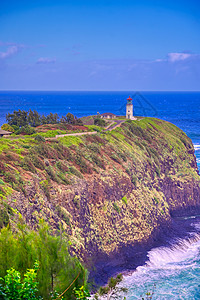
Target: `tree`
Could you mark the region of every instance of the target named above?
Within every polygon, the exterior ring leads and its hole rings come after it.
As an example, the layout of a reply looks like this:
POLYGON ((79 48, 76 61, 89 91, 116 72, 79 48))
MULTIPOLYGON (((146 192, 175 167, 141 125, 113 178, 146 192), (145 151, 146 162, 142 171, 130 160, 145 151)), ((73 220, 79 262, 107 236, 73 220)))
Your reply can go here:
MULTIPOLYGON (((45 300, 54 299, 51 294, 59 296, 61 294, 66 290, 63 296, 66 299, 74 299, 73 290, 75 286, 78 290, 81 286, 85 286, 87 277, 87 272, 80 263, 77 258, 70 256, 68 249, 69 249, 69 245, 67 237, 60 231, 58 235, 53 235, 48 225, 41 219, 37 232, 27 228, 21 219, 21 222, 16 229, 14 234, 9 227, 2 229, 0 233, 0 277, 5 277, 7 270, 12 268, 19 271, 22 277, 26 274, 26 270, 31 268, 36 260, 39 262, 40 267, 37 272, 38 286, 39 293, 45 300)), ((25 300, 30 298, 21 298, 25 300)))
POLYGON ((9 112, 6 116, 6 120, 7 120, 9 125, 15 125, 20 127, 28 125, 28 113, 25 111, 17 110, 19 111, 14 111, 11 115, 9 112))
POLYGON ((75 124, 75 119, 73 114, 69 113, 67 113, 66 118, 67 119, 67 123, 72 124, 72 125, 75 124))
POLYGON ((41 125, 41 118, 39 114, 36 110, 32 111, 33 110, 29 110, 28 117, 28 122, 30 126, 36 127, 40 125, 41 125))
POLYGON ((57 113, 49 113, 51 114, 47 115, 46 120, 47 118, 47 124, 55 124, 59 123, 59 118, 57 113))

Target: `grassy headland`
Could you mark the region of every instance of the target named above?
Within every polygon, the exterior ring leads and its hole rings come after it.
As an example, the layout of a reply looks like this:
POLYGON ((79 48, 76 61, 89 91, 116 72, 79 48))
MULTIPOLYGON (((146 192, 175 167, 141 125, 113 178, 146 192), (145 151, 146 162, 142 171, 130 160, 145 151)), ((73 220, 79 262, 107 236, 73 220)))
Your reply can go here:
MULTIPOLYGON (((171 123, 152 118, 140 118, 140 120, 124 122, 121 126, 111 131, 104 132, 100 129, 97 134, 91 135, 63 137, 46 141, 36 139, 36 134, 14 138, 0 138, 0 227, 10 224, 14 230, 21 217, 30 228, 37 230, 39 220, 43 218, 56 233, 60 223, 63 231, 69 236, 71 253, 77 255, 90 269, 94 266, 98 266, 98 261, 105 257, 109 258, 111 264, 116 254, 124 252, 120 259, 125 259, 127 249, 146 242, 159 233, 161 227, 170 223, 171 215, 194 210, 200 207, 200 178, 198 174, 193 145, 191 141, 184 132, 171 123)), ((81 125, 83 130, 92 131, 90 126, 81 125)), ((40 135, 46 137, 50 135, 40 131, 40 135)))

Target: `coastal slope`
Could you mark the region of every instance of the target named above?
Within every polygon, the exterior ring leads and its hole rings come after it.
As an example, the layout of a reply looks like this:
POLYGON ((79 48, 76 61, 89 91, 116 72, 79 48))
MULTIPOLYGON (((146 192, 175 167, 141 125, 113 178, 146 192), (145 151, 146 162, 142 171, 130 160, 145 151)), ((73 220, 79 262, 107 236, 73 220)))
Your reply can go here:
POLYGON ((184 132, 171 123, 153 118, 140 118, 136 121, 127 121, 113 131, 75 137, 61 137, 56 140, 40 141, 31 136, 18 139, 1 139, 0 168, 1 172, 0 183, 0 226, 9 224, 14 228, 21 217, 31 228, 37 229, 38 220, 42 218, 48 222, 55 231, 61 226, 69 235, 71 251, 81 258, 92 271, 92 265, 97 267, 91 274, 102 273, 105 265, 115 265, 124 263, 134 253, 132 249, 139 249, 144 245, 153 243, 162 229, 170 226, 172 217, 200 212, 200 179, 197 167, 193 144, 184 132))

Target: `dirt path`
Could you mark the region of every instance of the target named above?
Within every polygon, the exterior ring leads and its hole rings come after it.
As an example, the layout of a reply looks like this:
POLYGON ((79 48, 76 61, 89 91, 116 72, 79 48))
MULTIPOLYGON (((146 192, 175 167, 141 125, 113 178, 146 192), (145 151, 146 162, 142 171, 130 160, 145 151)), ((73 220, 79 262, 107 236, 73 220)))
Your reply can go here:
POLYGON ((110 131, 117 128, 118 127, 120 127, 122 123, 126 121, 127 120, 116 120, 113 122, 118 123, 113 125, 114 126, 109 126, 109 128, 105 129, 104 132, 109 131, 110 131))
MULTIPOLYGON (((97 134, 98 132, 96 131, 92 131, 94 132, 88 132, 74 133, 68 134, 56 135, 55 137, 51 138, 46 138, 46 140, 53 140, 57 139, 61 137, 71 136, 75 136, 90 135, 97 134)), ((110 131, 117 128, 118 127, 120 127, 122 123, 126 121, 127 120, 114 120, 113 122, 114 126, 113 124, 109 125, 105 130, 102 131, 105 132, 110 131), (116 124, 114 124, 114 123, 118 123, 116 124)))

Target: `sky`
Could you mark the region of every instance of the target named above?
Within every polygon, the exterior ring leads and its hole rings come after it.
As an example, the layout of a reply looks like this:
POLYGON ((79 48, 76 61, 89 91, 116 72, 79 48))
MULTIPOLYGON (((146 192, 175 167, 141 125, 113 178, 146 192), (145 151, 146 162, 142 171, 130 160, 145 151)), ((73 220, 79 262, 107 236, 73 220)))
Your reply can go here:
POLYGON ((65 91, 69 90, 102 91, 134 90, 141 91, 200 91, 200 0, 194 0, 148 0, 68 0, 28 0, 0 0, 0 90, 48 90, 65 91))

